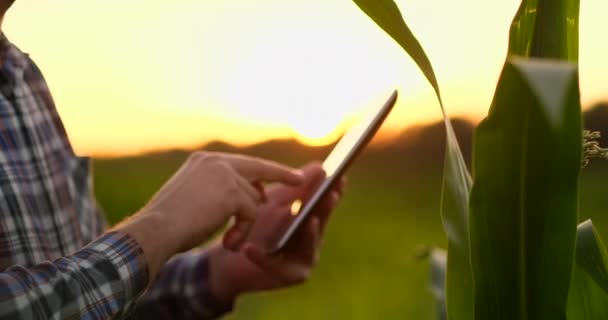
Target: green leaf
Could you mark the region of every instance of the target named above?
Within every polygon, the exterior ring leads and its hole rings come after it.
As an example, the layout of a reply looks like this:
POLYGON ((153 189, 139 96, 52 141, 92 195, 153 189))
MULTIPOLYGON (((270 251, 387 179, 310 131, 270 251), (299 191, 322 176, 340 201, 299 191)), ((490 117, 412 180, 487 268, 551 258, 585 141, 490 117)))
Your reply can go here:
POLYGON ((567 298, 574 255, 578 201, 578 184, 582 146, 581 113, 577 69, 575 64, 537 60, 512 59, 507 62, 499 81, 495 97, 488 116, 476 129, 474 145, 474 173, 475 179, 470 202, 470 226, 471 256, 475 288, 475 319, 565 319, 567 298))
POLYGON ((353 0, 359 7, 363 11, 380 27, 398 43, 409 55, 415 62, 433 87, 441 104, 442 100, 438 83, 430 61, 427 56, 422 47, 405 22, 397 5, 393 0, 353 0))
POLYGON ((607 265, 608 257, 606 249, 598 233, 590 220, 579 225, 577 232, 577 237, 575 258, 576 262, 573 273, 568 300, 567 318, 571 320, 585 320, 608 319, 608 272, 607 265))
POLYGON ((448 248, 446 282, 446 303, 448 320, 469 320, 474 319, 474 304, 475 292, 471 265, 469 231, 469 197, 472 186, 472 179, 462 155, 458 142, 452 128, 449 118, 444 114, 446 129, 446 149, 444 163, 441 200, 441 213, 442 223, 448 239, 448 248))
POLYGON ((439 320, 447 320, 446 299, 446 292, 445 287, 446 283, 447 263, 447 252, 440 249, 433 249, 430 253, 429 258, 431 269, 431 290, 436 300, 437 315, 439 320))
POLYGON ((515 16, 511 25, 509 40, 509 47, 508 51, 509 55, 513 55, 525 57, 529 57, 531 54, 532 42, 534 34, 538 0, 523 0, 515 16))
POLYGON ((470 254, 469 227, 469 197, 472 185, 472 179, 464 161, 455 136, 450 130, 449 123, 446 123, 447 133, 447 141, 443 175, 441 203, 441 213, 442 223, 448 239, 447 280, 447 300, 448 320, 469 320, 474 319, 474 299, 475 295, 470 254))
POLYGON ((514 56, 551 58, 573 62, 578 62, 579 22, 580 0, 523 0, 511 26, 509 44, 509 55, 514 56))
POLYGON ((448 248, 447 301, 448 319, 453 320, 471 320, 473 315, 474 288, 471 273, 469 249, 468 218, 468 199, 472 183, 470 176, 451 123, 443 104, 438 82, 430 62, 422 47, 405 22, 395 2, 391 0, 353 0, 356 4, 403 48, 415 62, 421 70, 434 89, 439 101, 443 114, 446 130, 446 148, 441 210, 443 225, 448 237, 448 248))

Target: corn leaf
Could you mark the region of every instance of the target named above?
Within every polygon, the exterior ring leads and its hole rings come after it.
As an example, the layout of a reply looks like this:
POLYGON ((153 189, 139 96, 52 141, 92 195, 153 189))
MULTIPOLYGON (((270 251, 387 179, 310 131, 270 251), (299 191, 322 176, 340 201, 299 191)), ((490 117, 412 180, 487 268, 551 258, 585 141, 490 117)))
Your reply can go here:
POLYGON ((579 22, 580 0, 523 0, 511 26, 509 44, 509 56, 517 56, 558 59, 573 62, 578 62, 579 22))
MULTIPOLYGON (((516 56, 552 58, 576 63, 578 59, 578 45, 580 0, 523 0, 511 27, 509 49, 509 55, 516 56)), ((569 295, 567 317, 572 320, 579 319, 608 319, 608 277, 606 271, 606 252, 591 222, 588 221, 578 226, 576 249, 576 255, 569 295)))
POLYGON ((577 232, 576 252, 575 256, 576 264, 574 268, 569 295, 568 303, 567 318, 570 320, 585 320, 608 319, 608 270, 607 265, 608 257, 606 249, 595 228, 590 220, 579 225, 577 232))
POLYGON ((535 28, 538 0, 523 0, 512 22, 509 37, 509 46, 508 51, 509 55, 528 57, 531 55, 532 42, 535 28))
POLYGON ((438 82, 429 59, 418 41, 405 22, 399 8, 393 0, 354 0, 361 10, 367 14, 371 19, 389 35, 406 51, 419 67, 434 89, 440 101, 441 97, 438 82))
POLYGON ((448 237, 448 269, 446 282, 448 319, 453 320, 472 320, 473 316, 474 287, 472 281, 470 262, 468 224, 468 201, 472 180, 467 168, 451 123, 443 104, 437 79, 430 62, 422 47, 405 22, 395 2, 391 0, 353 0, 357 5, 404 49, 419 67, 434 89, 439 101, 443 113, 446 130, 446 145, 441 212, 443 225, 448 237))
MULTIPOLYGON (((474 299, 475 295, 471 265, 469 231, 469 197, 472 185, 472 179, 464 161, 455 136, 450 134, 451 127, 447 126, 447 141, 444 165, 441 201, 441 213, 442 223, 448 239, 448 253, 446 278, 446 300, 448 319, 453 320, 474 320, 474 299)), ((446 121, 450 120, 445 116, 446 121)))
POLYGON ((567 299, 575 246, 578 197, 578 182, 582 149, 581 115, 577 67, 569 63, 514 59, 508 61, 499 80, 495 97, 488 116, 477 128, 474 144, 474 181, 470 203, 470 224, 471 256, 475 289, 475 319, 565 319, 567 299))

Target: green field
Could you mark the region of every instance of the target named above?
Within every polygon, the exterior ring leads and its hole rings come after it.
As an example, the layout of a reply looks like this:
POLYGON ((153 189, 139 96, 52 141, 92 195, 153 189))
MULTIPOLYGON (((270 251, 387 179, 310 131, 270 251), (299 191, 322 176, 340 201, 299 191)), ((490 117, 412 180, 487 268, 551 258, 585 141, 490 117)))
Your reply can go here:
MULTIPOLYGON (((229 319, 434 319, 434 305, 428 286, 429 275, 426 261, 417 261, 412 257, 419 245, 444 245, 446 241, 442 231, 439 215, 441 172, 441 158, 437 159, 434 151, 413 161, 410 152, 401 149, 369 151, 350 171, 347 191, 329 226, 321 261, 310 282, 303 286, 275 292, 247 296, 241 299, 235 312, 229 319)), ((95 184, 97 197, 112 222, 116 222, 129 213, 136 211, 172 173, 186 157, 185 153, 175 152, 136 158, 95 161, 95 184)), ((608 221, 604 214, 608 205, 607 189, 608 167, 596 163, 585 170, 581 181, 581 218, 591 216, 604 235, 608 235, 608 221)), ((326 150, 288 152, 280 147, 246 151, 295 165, 299 165, 319 156, 326 150)), ((432 149, 441 150, 441 145, 432 149)))

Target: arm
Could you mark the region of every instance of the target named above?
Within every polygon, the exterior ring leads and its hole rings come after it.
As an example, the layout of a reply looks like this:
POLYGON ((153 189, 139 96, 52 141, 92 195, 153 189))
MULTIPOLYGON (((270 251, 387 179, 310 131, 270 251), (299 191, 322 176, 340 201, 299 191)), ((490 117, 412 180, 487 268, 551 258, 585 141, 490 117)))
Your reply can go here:
POLYGON ((313 192, 324 177, 322 169, 315 164, 304 168, 304 183, 299 187, 291 187, 279 185, 267 189, 268 200, 258 208, 257 217, 246 244, 237 251, 226 250, 219 244, 212 245, 204 250, 193 251, 176 257, 163 268, 157 280, 150 289, 138 302, 133 314, 135 319, 195 319, 204 320, 216 318, 231 310, 237 297, 250 292, 275 289, 299 284, 308 278, 317 259, 323 228, 342 193, 343 183, 336 188, 320 205, 307 225, 300 229, 281 255, 277 256, 267 256, 257 245, 265 246, 265 242, 276 237, 277 229, 275 227, 291 220, 290 205, 296 199, 305 199, 313 192))
POLYGON ((176 256, 161 271, 158 278, 148 291, 137 303, 133 315, 133 319, 191 319, 204 320, 217 318, 232 310, 234 301, 220 302, 211 291, 209 284, 210 270, 210 261, 208 253, 202 249, 176 256))
POLYGON ((123 233, 108 233, 73 255, 52 262, 46 262, 30 268, 15 266, 0 274, 0 319, 60 319, 77 318, 102 319, 118 317, 128 310, 130 305, 146 286, 148 278, 146 264, 142 251, 133 238, 123 233))
POLYGON ((13 266, 0 274, 0 319, 69 319, 82 318, 91 320, 117 318, 125 315, 129 308, 145 288, 150 279, 155 279, 160 268, 175 253, 191 248, 206 240, 233 216, 237 222, 232 230, 234 245, 238 245, 247 234, 261 196, 252 185, 252 181, 280 181, 293 184, 300 183, 301 177, 288 168, 262 160, 232 155, 195 153, 176 174, 139 213, 78 252, 53 262, 46 262, 30 268, 13 266))

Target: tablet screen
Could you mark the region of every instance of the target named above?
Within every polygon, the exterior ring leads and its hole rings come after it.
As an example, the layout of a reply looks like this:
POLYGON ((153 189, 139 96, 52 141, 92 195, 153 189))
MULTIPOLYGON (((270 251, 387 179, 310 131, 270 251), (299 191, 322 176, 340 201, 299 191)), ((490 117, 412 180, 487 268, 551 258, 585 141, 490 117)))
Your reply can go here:
POLYGON ((373 137, 396 103, 398 93, 395 90, 386 103, 380 109, 377 105, 372 108, 351 128, 345 134, 336 145, 323 163, 323 168, 326 173, 326 178, 306 204, 303 205, 300 200, 296 200, 291 207, 291 211, 294 218, 285 232, 272 251, 277 252, 283 247, 298 227, 305 219, 308 214, 312 211, 317 203, 322 199, 326 192, 330 191, 334 184, 344 173, 347 168, 373 137))
MULTIPOLYGON (((382 122, 390 110, 386 110, 392 107, 387 107, 393 104, 393 99, 397 97, 395 92, 386 106, 380 109, 376 105, 374 108, 370 108, 353 127, 349 129, 336 145, 323 163, 323 168, 328 177, 332 176, 337 173, 342 163, 346 160, 348 160, 348 156, 356 147, 358 143, 365 143, 364 139, 367 138, 371 139, 378 128, 369 128, 377 121, 382 122), (371 131, 367 134, 372 136, 366 137, 366 131, 371 131), (379 117, 383 119, 376 119, 379 117)), ((378 127, 381 126, 379 122, 378 127)), ((364 144, 360 147, 363 148, 364 144)))

